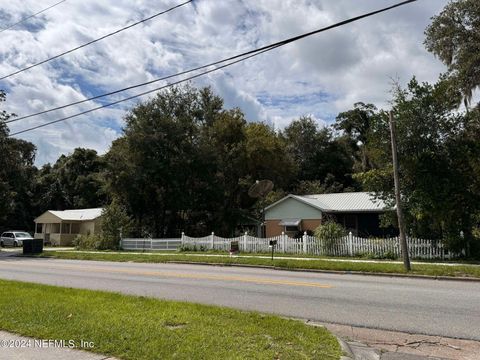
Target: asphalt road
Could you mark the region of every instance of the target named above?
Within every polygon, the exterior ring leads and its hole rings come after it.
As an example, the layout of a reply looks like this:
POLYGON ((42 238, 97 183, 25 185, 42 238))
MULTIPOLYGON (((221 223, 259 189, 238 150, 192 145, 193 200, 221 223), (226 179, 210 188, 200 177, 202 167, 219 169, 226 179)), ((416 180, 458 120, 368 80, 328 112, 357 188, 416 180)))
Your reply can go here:
POLYGON ((97 289, 161 298, 226 306, 248 310, 254 310, 299 318, 357 326, 422 334, 480 340, 480 282, 441 281, 431 280, 282 271, 250 268, 170 264, 147 264, 5 257, 0 257, 0 278, 80 288, 97 289))

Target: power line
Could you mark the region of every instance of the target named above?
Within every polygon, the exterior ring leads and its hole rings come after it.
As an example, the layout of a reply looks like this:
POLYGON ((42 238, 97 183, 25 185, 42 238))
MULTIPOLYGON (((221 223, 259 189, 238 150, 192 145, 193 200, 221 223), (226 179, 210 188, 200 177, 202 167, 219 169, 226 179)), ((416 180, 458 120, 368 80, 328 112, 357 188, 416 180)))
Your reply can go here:
POLYGON ((9 137, 30 131, 53 124, 77 117, 86 114, 105 108, 127 101, 164 89, 170 87, 183 83, 215 71, 217 71, 228 66, 241 62, 247 59, 255 56, 259 54, 270 50, 271 49, 266 49, 262 51, 236 60, 209 70, 203 72, 175 82, 150 90, 122 99, 100 106, 69 116, 52 121, 39 125, 11 134, 9 134, 9 137))
MULTIPOLYGON (((274 49, 310 36, 363 19, 410 3, 416 2, 418 0, 408 0, 397 4, 371 12, 352 18, 340 22, 329 26, 306 33, 293 37, 240 54, 212 63, 179 73, 122 89, 106 94, 100 95, 93 98, 87 99, 77 102, 41 112, 42 113, 64 108, 84 102, 124 91, 133 88, 150 84, 157 81, 163 80, 185 74, 229 61, 231 62, 193 76, 154 89, 94 108, 69 116, 52 121, 8 135, 13 136, 66 120, 127 101, 182 83, 207 74, 248 59, 274 49)), ((41 114, 36 113, 21 118, 7 121, 10 122, 41 114)))
MULTIPOLYGON (((121 92, 148 85, 192 72, 204 69, 213 66, 251 54, 252 54, 277 45, 281 46, 308 36, 340 26, 350 22, 356 21, 365 17, 374 15, 380 12, 392 9, 393 7, 389 7, 380 10, 353 18, 312 32, 280 41, 276 43, 252 50, 204 65, 200 66, 174 74, 169 75, 145 82, 123 88, 99 95, 63 105, 13 119, 6 121, 6 123, 14 122, 62 109, 87 102, 116 94, 121 92)), ((395 5, 394 7, 397 7, 416 0, 413 0, 395 5)))
POLYGON ((1 33, 14 27, 44 12, 68 0, 62 0, 46 8, 26 17, 15 23, 8 26, 8 27, 0 29, 0 33, 1 33))
POLYGON ((56 59, 97 42, 131 28, 135 26, 148 21, 154 18, 174 10, 178 8, 188 4, 194 0, 189 0, 163 11, 129 25, 110 33, 95 39, 71 49, 44 60, 21 69, 4 76, 0 78, 1 81, 5 79, 23 72, 56 59))
POLYGON ((140 87, 152 84, 161 81, 170 79, 178 76, 185 75, 189 73, 207 68, 213 66, 245 56, 251 54, 256 54, 261 51, 266 49, 270 50, 273 46, 277 45, 277 47, 282 45, 275 44, 267 46, 220 60, 177 73, 169 75, 146 82, 141 83, 120 89, 107 93, 102 94, 92 97, 67 104, 28 115, 20 117, 5 121, 5 123, 9 123, 14 122, 41 115, 54 111, 60 110, 69 107, 112 95, 129 90, 140 87))

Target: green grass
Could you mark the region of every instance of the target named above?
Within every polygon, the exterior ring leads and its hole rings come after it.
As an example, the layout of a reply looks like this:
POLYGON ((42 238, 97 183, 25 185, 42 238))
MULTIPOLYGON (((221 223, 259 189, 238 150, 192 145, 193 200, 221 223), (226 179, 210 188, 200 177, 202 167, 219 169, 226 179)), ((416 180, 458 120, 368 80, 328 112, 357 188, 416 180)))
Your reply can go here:
MULTIPOLYGON (((384 261, 377 263, 366 263, 342 261, 328 261, 320 259, 305 261, 306 260, 280 259, 274 260, 262 258, 203 256, 187 255, 182 253, 174 255, 152 255, 128 253, 122 254, 105 252, 99 253, 77 252, 47 251, 42 256, 66 259, 93 260, 100 260, 125 262, 129 261, 136 262, 155 263, 176 262, 197 262, 228 265, 235 264, 269 266, 273 266, 286 269, 302 269, 325 270, 357 272, 402 274, 406 273, 402 264, 391 263, 384 261)), ((456 266, 420 264, 413 264, 411 274, 435 276, 469 277, 480 278, 480 266, 460 265, 456 266)))
POLYGON ((211 306, 161 300, 97 291, 73 289, 27 283, 0 280, 0 329, 42 339, 58 339, 93 342, 95 346, 93 351, 124 359, 284 359, 339 359, 341 353, 337 340, 324 328, 308 326, 298 321, 279 318, 275 316, 211 306))

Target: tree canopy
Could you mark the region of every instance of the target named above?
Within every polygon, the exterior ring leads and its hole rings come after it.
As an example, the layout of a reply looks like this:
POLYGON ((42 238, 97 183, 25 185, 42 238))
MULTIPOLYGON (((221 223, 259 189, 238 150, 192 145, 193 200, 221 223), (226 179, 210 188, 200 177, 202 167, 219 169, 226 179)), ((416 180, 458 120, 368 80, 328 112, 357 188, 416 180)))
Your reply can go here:
POLYGON ((480 3, 476 0, 456 0, 449 3, 440 14, 432 18, 432 22, 426 30, 426 34, 425 45, 427 49, 438 57, 444 64, 448 66, 448 73, 451 80, 461 92, 465 100, 467 106, 472 99, 473 92, 480 84, 480 3))

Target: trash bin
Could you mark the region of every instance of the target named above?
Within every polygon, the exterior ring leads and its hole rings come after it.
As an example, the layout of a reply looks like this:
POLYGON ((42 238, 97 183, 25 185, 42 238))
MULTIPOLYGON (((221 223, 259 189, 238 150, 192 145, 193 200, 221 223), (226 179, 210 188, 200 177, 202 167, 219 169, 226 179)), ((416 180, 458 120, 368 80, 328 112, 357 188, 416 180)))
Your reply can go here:
POLYGON ((39 254, 43 252, 43 239, 30 239, 28 240, 23 240, 23 255, 39 254))

